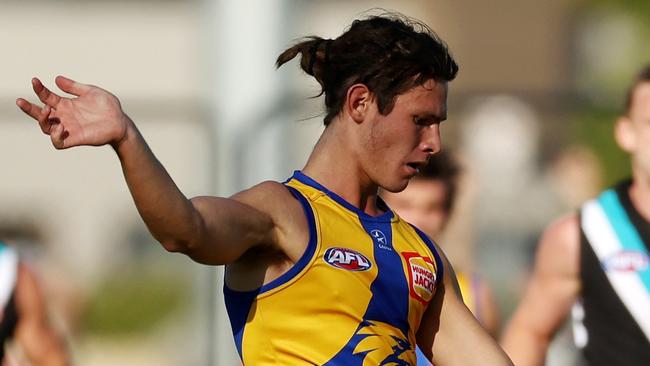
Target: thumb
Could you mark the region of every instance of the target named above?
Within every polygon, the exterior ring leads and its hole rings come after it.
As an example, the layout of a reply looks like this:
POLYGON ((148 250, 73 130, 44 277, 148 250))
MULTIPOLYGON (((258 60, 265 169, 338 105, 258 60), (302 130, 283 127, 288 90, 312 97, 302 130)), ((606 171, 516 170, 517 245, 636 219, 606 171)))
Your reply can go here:
POLYGON ((68 78, 61 76, 57 76, 55 80, 56 85, 62 90, 67 93, 72 95, 79 96, 88 92, 92 87, 92 86, 85 84, 80 83, 68 78))

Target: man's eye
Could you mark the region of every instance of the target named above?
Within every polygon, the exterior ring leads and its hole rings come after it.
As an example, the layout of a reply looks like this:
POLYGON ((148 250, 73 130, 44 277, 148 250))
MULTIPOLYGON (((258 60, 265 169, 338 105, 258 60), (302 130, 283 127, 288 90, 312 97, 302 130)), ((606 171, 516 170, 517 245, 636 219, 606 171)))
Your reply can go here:
POLYGON ((419 117, 414 117, 413 120, 415 124, 420 125, 425 125, 429 124, 427 119, 419 117))
POLYGON ((414 117, 413 120, 414 123, 418 125, 424 126, 428 126, 434 124, 436 121, 434 119, 430 118, 418 117, 414 117))

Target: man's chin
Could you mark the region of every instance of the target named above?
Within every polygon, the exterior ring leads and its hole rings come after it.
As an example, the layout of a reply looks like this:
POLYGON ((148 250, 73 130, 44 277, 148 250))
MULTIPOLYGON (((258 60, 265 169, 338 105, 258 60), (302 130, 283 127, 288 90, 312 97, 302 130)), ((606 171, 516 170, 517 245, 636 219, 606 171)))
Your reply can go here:
POLYGON ((409 180, 405 180, 397 182, 393 182, 392 184, 384 186, 382 186, 382 189, 392 193, 398 193, 402 191, 407 187, 409 180))

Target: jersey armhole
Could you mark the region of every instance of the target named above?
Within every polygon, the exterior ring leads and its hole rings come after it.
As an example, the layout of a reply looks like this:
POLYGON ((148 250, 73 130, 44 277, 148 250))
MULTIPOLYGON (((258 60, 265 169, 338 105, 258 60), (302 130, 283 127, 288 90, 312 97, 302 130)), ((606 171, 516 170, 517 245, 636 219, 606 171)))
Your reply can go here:
POLYGON ((285 284, 292 280, 305 269, 312 259, 316 251, 317 241, 317 234, 314 214, 309 203, 305 197, 300 194, 298 190, 285 184, 285 186, 300 203, 303 209, 308 223, 309 231, 309 240, 305 251, 298 261, 286 272, 272 281, 256 289, 248 291, 242 291, 229 288, 224 280, 223 289, 224 297, 237 350, 242 361, 244 360, 243 349, 243 339, 244 329, 254 303, 260 296, 285 284))
POLYGON ((436 265, 436 285, 438 285, 443 279, 444 272, 443 267, 443 263, 439 254, 435 246, 428 236, 415 226, 409 223, 411 225, 422 240, 427 246, 433 254, 436 265))
POLYGON ((309 236, 308 242, 305 251, 298 261, 286 272, 277 278, 261 287, 258 296, 277 288, 289 282, 304 270, 313 258, 316 251, 317 243, 317 234, 315 216, 311 206, 307 199, 295 188, 285 184, 285 186, 300 203, 302 207, 308 224, 309 236))

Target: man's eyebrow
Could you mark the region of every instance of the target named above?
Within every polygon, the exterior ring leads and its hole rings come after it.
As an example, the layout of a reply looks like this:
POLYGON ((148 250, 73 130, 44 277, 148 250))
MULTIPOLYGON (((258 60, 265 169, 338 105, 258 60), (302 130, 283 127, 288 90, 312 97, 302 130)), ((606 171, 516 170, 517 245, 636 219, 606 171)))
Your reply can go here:
POLYGON ((446 112, 442 114, 433 113, 425 112, 427 113, 421 113, 416 115, 419 117, 425 119, 431 119, 442 122, 446 120, 447 118, 447 114, 446 112))

